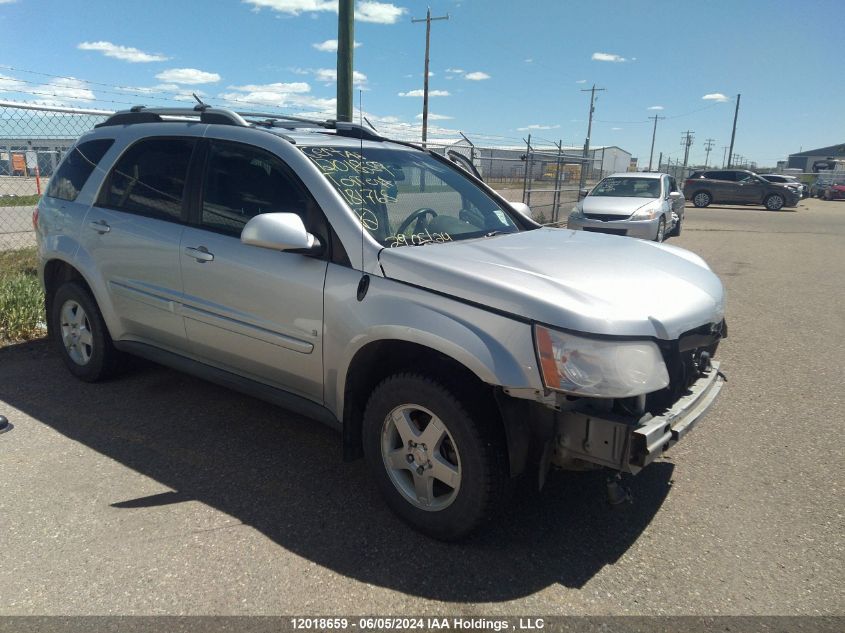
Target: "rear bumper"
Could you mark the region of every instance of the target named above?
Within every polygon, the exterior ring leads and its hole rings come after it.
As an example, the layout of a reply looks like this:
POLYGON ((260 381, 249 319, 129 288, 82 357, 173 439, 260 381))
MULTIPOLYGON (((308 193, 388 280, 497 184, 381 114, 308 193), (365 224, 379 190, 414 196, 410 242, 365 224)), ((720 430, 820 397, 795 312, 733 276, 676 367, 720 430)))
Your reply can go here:
POLYGON ((652 462, 684 437, 701 419, 717 397, 724 383, 718 371, 719 363, 713 362, 710 370, 699 378, 689 390, 669 410, 658 416, 646 416, 640 419, 596 412, 570 411, 557 414, 557 435, 555 441, 553 463, 566 468, 585 462, 635 474, 652 462))

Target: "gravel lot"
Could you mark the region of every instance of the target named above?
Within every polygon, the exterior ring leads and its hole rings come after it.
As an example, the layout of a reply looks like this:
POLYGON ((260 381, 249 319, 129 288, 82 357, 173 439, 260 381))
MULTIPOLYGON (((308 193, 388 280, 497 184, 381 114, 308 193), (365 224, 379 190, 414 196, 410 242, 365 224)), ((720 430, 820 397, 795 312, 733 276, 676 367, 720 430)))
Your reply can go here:
POLYGON ((845 352, 845 204, 807 200, 796 210, 777 213, 742 207, 689 208, 683 235, 669 242, 702 254, 727 285, 730 336, 718 353, 730 381, 707 419, 665 458, 630 482, 636 504, 618 512, 605 506, 602 478, 593 474, 554 473, 541 497, 520 499, 499 526, 460 546, 435 543, 408 530, 382 505, 361 462, 342 463, 339 437, 320 425, 193 378, 151 365, 141 365, 119 380, 100 385, 77 383, 43 341, 0 349, 0 409, 16 426, 0 439, 0 614, 597 614, 845 614, 843 396, 845 352))

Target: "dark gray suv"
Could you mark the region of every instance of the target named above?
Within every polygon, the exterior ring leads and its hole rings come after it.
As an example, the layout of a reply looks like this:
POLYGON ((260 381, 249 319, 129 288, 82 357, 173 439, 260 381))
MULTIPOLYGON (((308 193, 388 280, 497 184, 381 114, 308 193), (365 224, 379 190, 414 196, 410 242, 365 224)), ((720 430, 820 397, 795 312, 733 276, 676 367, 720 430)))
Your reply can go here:
POLYGON ((713 203, 763 205, 770 210, 779 210, 785 206, 789 207, 797 205, 801 195, 785 185, 769 182, 753 172, 745 170, 694 171, 685 182, 684 191, 686 199, 692 201, 695 207, 706 207, 713 203))

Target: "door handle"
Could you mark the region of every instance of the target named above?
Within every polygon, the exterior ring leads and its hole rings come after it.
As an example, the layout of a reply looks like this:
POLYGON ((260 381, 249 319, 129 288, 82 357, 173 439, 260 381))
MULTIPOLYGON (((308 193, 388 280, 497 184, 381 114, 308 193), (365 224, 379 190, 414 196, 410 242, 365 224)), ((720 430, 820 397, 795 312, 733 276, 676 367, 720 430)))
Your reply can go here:
POLYGON ((104 220, 98 220, 89 222, 89 228, 93 229, 102 235, 103 234, 110 232, 111 229, 108 223, 104 220))
POLYGON ((185 254, 194 259, 198 262, 201 263, 209 262, 214 260, 214 255, 208 251, 207 247, 203 246, 197 247, 186 247, 184 250, 185 254))

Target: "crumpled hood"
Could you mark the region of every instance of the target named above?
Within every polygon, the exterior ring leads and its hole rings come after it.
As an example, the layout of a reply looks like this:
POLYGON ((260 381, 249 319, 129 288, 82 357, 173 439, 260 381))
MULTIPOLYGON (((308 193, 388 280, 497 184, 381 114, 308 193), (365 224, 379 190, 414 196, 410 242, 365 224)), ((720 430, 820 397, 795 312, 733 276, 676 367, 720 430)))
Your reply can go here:
POLYGON ((581 208, 585 214, 619 215, 621 217, 628 217, 640 208, 650 204, 660 203, 660 199, 635 197, 589 196, 588 196, 581 201, 581 208))
POLYGON ((666 340, 676 339, 681 333, 702 325, 720 321, 724 316, 724 290, 720 280, 697 255, 680 248, 630 238, 562 229, 546 228, 486 238, 413 247, 385 248, 379 257, 385 276, 545 324, 587 333, 655 337, 666 340))

